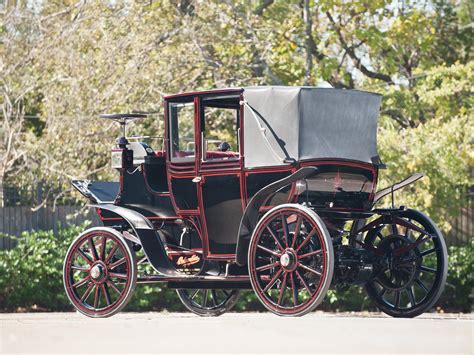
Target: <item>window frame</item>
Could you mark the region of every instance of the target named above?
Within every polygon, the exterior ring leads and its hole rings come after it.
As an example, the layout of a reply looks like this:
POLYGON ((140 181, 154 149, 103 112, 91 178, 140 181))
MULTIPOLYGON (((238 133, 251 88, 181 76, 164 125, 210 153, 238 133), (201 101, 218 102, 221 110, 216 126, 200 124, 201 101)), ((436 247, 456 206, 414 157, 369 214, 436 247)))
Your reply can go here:
POLYGON ((173 163, 194 162, 198 153, 197 145, 196 122, 196 104, 194 99, 191 97, 184 100, 176 101, 169 101, 167 107, 168 120, 169 128, 169 151, 170 161, 173 163), (174 122, 172 112, 172 107, 179 107, 180 105, 193 107, 193 118, 192 122, 193 126, 192 133, 193 131, 193 140, 192 142, 194 146, 193 151, 195 153, 189 156, 182 157, 178 157, 174 156, 175 149, 174 144, 175 133, 178 133, 178 139, 179 137, 179 114, 176 115, 176 121, 178 129, 178 132, 175 132, 174 122))
POLYGON ((201 163, 234 162, 239 162, 242 156, 241 139, 241 127, 242 119, 240 103, 241 96, 234 94, 221 94, 216 96, 207 96, 200 99, 199 105, 200 117, 199 138, 201 147, 200 148, 200 159, 201 163), (213 108, 213 106, 206 105, 206 101, 213 100, 226 99, 228 98, 235 99, 239 102, 239 106, 234 108, 228 108, 222 107, 219 109, 229 109, 235 111, 234 124, 236 128, 235 133, 237 145, 237 149, 233 152, 238 155, 234 157, 228 157, 208 159, 205 155, 208 149, 204 149, 207 142, 206 133, 207 122, 205 112, 206 107, 209 108, 213 108))

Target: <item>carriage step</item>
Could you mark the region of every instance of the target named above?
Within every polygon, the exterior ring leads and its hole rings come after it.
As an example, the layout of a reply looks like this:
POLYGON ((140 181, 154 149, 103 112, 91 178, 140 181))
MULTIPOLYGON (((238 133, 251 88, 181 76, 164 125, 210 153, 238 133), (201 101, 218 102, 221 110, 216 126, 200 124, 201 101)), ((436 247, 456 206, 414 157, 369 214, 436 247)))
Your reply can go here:
POLYGON ((177 289, 181 289, 186 288, 190 289, 194 288, 199 289, 209 288, 216 289, 230 289, 234 288, 245 289, 245 288, 252 289, 248 275, 236 276, 229 276, 225 277, 223 276, 201 275, 202 276, 196 275, 169 276, 159 275, 146 275, 137 279, 137 283, 153 283, 162 282, 167 283, 168 288, 177 289))

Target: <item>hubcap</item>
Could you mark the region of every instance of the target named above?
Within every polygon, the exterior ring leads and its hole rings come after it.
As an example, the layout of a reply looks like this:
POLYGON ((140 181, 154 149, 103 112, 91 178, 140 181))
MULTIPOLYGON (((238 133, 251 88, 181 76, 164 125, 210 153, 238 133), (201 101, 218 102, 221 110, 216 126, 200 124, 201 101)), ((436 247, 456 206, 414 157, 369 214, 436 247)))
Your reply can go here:
POLYGON ((280 257, 280 262, 281 266, 286 270, 284 271, 292 271, 296 268, 296 264, 297 258, 294 251, 290 248, 289 248, 285 250, 285 251, 280 257))
POLYGON ((387 266, 378 278, 378 279, 383 287, 389 290, 396 291, 401 291, 412 285, 417 277, 418 277, 422 259, 420 253, 417 249, 410 250, 399 257, 393 256, 393 250, 413 243, 405 237, 396 235, 390 235, 381 242, 379 248, 385 253, 387 260, 387 266))
POLYGON ((287 267, 290 263, 291 259, 290 260, 290 255, 287 253, 283 254, 280 258, 280 262, 283 267, 287 267))
POLYGON ((100 264, 97 264, 91 268, 90 273, 91 278, 95 281, 99 281, 103 278, 105 274, 105 270, 104 266, 100 264))

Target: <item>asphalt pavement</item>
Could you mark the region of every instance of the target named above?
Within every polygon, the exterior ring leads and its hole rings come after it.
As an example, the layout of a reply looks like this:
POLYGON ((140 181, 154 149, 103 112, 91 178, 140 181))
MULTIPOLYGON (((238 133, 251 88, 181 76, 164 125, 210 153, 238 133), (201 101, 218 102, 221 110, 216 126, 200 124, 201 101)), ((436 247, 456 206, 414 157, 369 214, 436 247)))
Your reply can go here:
POLYGON ((229 313, 216 318, 202 318, 189 313, 122 313, 107 319, 93 319, 74 313, 46 313, 0 314, 0 354, 17 353, 113 353, 273 353, 384 353, 451 353, 474 354, 474 319, 473 315, 427 314, 414 319, 395 319, 379 314, 336 314, 317 312, 298 318, 281 318, 268 313, 229 313))

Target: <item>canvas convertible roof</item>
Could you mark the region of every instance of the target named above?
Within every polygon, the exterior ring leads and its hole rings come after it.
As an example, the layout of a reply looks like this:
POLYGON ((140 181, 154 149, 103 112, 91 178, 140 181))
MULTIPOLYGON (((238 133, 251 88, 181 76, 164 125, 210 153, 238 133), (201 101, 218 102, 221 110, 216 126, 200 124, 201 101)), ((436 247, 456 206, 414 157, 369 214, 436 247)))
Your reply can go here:
POLYGON ((379 162, 376 143, 377 121, 381 98, 379 94, 359 91, 309 87, 246 87, 243 92, 245 111, 244 119, 245 133, 244 141, 245 147, 245 164, 248 168, 281 165, 295 160, 299 161, 309 159, 329 158, 348 159, 371 163, 379 162))

